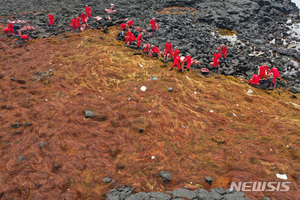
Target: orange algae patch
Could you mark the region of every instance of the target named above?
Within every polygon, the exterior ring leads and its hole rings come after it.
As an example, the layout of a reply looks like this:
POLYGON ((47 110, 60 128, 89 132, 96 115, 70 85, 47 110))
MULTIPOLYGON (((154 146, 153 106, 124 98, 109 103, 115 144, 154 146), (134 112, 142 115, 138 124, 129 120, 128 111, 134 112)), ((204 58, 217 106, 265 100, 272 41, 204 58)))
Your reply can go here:
POLYGON ((157 11, 158 14, 183 14, 185 12, 191 12, 191 14, 194 14, 198 12, 198 10, 194 8, 184 7, 167 7, 169 8, 165 8, 160 11, 157 11))
POLYGON ((192 71, 180 74, 175 71, 169 71, 161 61, 144 56, 133 55, 136 51, 127 48, 114 39, 119 29, 111 27, 109 36, 94 29, 78 34, 67 33, 59 37, 34 40, 23 46, 8 45, 15 41, 10 38, 0 38, 3 52, 0 56, 0 73, 4 73, 4 78, 0 79, 1 102, 0 129, 0 182, 0 195, 3 199, 22 198, 58 198, 103 199, 108 191, 119 185, 130 185, 136 187, 136 191, 167 191, 186 186, 192 189, 219 187, 227 188, 233 181, 258 181, 278 181, 275 173, 286 173, 292 183, 290 191, 283 194, 274 192, 246 192, 248 198, 260 198, 265 195, 277 199, 293 199, 299 190, 299 151, 300 109, 295 105, 300 105, 299 99, 292 99, 289 91, 280 90, 280 96, 274 91, 268 93, 241 83, 239 79, 222 76, 216 80, 214 76, 205 78, 192 71), (172 183, 164 184, 159 176, 159 171, 168 171, 173 177, 172 183), (93 110, 95 118, 85 118, 83 113, 86 110, 93 110), (207 185, 204 180, 207 175, 214 178, 212 186, 207 185), (107 184, 102 181, 106 177, 110 177, 116 182, 107 184), (25 85, 11 80, 10 77, 25 80, 25 85), (10 123, 21 123, 21 127, 13 128, 10 123), (140 92, 141 86, 147 86, 147 92, 140 92), (18 157, 24 155, 24 161, 18 163, 18 157), (53 70, 53 76, 48 76, 49 69, 53 70), (175 88, 173 93, 168 92, 169 87, 175 88), (43 149, 39 146, 42 141, 46 144, 43 149), (248 89, 252 89, 254 94, 247 94, 248 89), (31 122, 32 126, 23 126, 27 122, 31 122), (143 128, 144 132, 140 133, 138 128, 143 128), (152 80, 153 76, 159 79, 152 80))
POLYGON ((231 36, 236 35, 237 32, 233 30, 225 29, 218 29, 218 30, 220 34, 220 35, 224 36, 225 35, 231 36))

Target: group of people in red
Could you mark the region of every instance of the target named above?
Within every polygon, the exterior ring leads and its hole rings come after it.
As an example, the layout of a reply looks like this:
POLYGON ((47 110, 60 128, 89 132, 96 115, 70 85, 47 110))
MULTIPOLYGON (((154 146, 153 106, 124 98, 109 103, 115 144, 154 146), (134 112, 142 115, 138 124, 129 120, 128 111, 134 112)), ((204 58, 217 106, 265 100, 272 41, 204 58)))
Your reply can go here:
POLYGON ((259 75, 253 74, 252 80, 249 80, 249 84, 253 86, 265 84, 267 84, 269 77, 273 77, 271 85, 275 90, 276 86, 276 80, 280 75, 278 70, 277 67, 273 67, 270 71, 267 64, 263 64, 263 65, 259 67, 258 74, 259 75))
POLYGON ((20 38, 24 41, 29 41, 29 36, 25 34, 22 34, 20 30, 19 31, 19 26, 17 25, 13 25, 12 23, 8 23, 8 26, 3 29, 4 32, 9 35, 10 34, 15 34, 15 36, 20 37, 22 37, 20 38))
MULTIPOLYGON (((188 72, 192 63, 200 64, 199 61, 196 61, 191 58, 190 54, 187 53, 186 57, 179 55, 180 51, 177 47, 174 51, 173 46, 168 40, 164 48, 164 52, 160 51, 155 45, 151 45, 148 43, 143 45, 143 49, 146 55, 150 55, 152 57, 158 57, 159 54, 163 55, 165 59, 173 58, 173 64, 170 71, 177 65, 179 72, 183 72, 185 62, 188 72)), ((271 86, 275 88, 276 86, 276 78, 280 76, 278 69, 274 66, 270 71, 266 64, 260 66, 258 71, 258 75, 254 74, 251 80, 249 80, 249 84, 252 85, 265 84, 270 76, 273 76, 273 78, 271 86)), ((133 20, 128 20, 127 23, 123 23, 120 25, 121 31, 118 36, 119 40, 124 35, 124 31, 127 31, 125 38, 126 38, 126 44, 129 45, 136 40, 137 48, 139 51, 141 48, 141 41, 145 41, 141 38, 144 34, 145 30, 143 32, 140 28, 140 34, 136 37, 131 31, 133 24, 133 20)), ((87 22, 92 19, 91 16, 91 9, 87 4, 85 8, 85 13, 82 13, 80 17, 76 17, 71 20, 71 25, 74 31, 77 27, 80 31, 81 28, 85 29, 88 25, 87 22), (82 21, 82 26, 80 25, 82 21)), ((218 52, 215 52, 213 56, 212 62, 209 64, 213 66, 213 72, 219 72, 219 63, 222 58, 225 62, 227 51, 227 45, 220 45, 218 48, 218 52)), ((18 36, 16 32, 19 28, 16 24, 15 26, 10 22, 7 27, 2 30, 8 34, 14 33, 18 36)), ((54 28, 54 15, 50 13, 48 16, 49 20, 49 28, 54 28)), ((155 18, 152 18, 149 24, 151 27, 151 32, 154 33, 156 28, 155 18)), ((21 37, 25 42, 25 40, 29 41, 29 37, 26 35, 21 35, 21 37)))
POLYGON ((72 19, 71 20, 71 25, 73 30, 76 30, 78 27, 78 30, 82 30, 83 31, 88 25, 88 20, 92 20, 91 13, 92 13, 91 8, 87 5, 86 4, 85 11, 86 12, 81 13, 80 18, 79 16, 75 17, 72 19), (82 26, 81 24, 82 21, 82 26))
MULTIPOLYGON (((141 41, 143 41, 142 36, 144 35, 145 31, 146 30, 139 29, 140 33, 137 37, 132 33, 133 23, 133 21, 132 20, 128 20, 127 23, 121 23, 120 25, 121 31, 118 35, 118 39, 121 40, 124 35, 126 40, 125 44, 130 46, 133 41, 136 41, 137 45, 137 49, 139 50, 141 49, 140 44, 141 46, 141 41), (125 31, 127 31, 125 36, 124 30, 125 31)), ((156 24, 155 19, 156 18, 152 18, 149 24, 151 27, 151 32, 154 33, 156 29, 155 24, 156 24)), ((157 51, 154 52, 158 53, 157 51)))
POLYGON ((226 60, 227 50, 227 46, 223 44, 218 47, 218 53, 216 52, 214 53, 212 61, 214 61, 209 64, 213 66, 213 70, 211 71, 216 72, 214 71, 218 72, 219 70, 219 64, 221 59, 223 58, 224 63, 226 60))
MULTIPOLYGON (((188 53, 186 57, 179 55, 180 51, 181 50, 177 49, 173 50, 173 47, 169 40, 165 45, 163 53, 158 47, 154 45, 150 45, 149 43, 144 44, 142 48, 146 55, 148 55, 151 57, 158 57, 159 54, 164 56, 164 60, 171 58, 172 58, 174 63, 171 68, 170 70, 173 70, 174 66, 178 67, 179 72, 183 72, 185 62, 188 65, 186 65, 188 72, 190 69, 190 65, 191 67, 192 63, 200 64, 199 61, 194 61, 188 53)), ((118 39, 121 40, 124 35, 126 40, 125 44, 127 45, 131 45, 133 41, 136 41, 138 51, 139 50, 141 50, 141 41, 145 41, 141 38, 144 34, 145 30, 139 29, 140 33, 137 37, 132 33, 133 21, 128 19, 127 24, 125 23, 120 24, 121 31, 118 35, 118 39), (126 36, 125 35, 124 31, 127 31, 126 36)), ((155 18, 152 18, 149 24, 151 27, 151 33, 154 33, 156 30, 156 25, 155 18)))
MULTIPOLYGON (((164 53, 164 59, 169 58, 169 57, 173 58, 173 64, 170 70, 170 71, 173 70, 173 69, 176 65, 179 71, 179 72, 183 72, 184 68, 184 65, 186 62, 187 66, 187 71, 189 71, 192 63, 192 59, 189 53, 188 52, 186 57, 182 56, 179 55, 180 51, 179 49, 175 49, 173 52, 173 48, 172 45, 169 41, 165 44, 164 53)), ((193 62, 195 62, 194 59, 193 62)))

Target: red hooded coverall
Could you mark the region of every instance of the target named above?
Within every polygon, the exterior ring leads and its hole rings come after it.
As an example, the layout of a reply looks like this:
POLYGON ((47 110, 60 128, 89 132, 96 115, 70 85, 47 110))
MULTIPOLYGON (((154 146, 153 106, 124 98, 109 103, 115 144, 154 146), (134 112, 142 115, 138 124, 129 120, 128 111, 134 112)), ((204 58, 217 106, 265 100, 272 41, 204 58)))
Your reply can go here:
POLYGON ((172 52, 173 48, 171 43, 166 43, 165 46, 165 54, 167 57, 168 53, 172 56, 173 53, 172 52))
POLYGON ((84 13, 82 13, 81 16, 81 20, 83 24, 87 22, 87 15, 84 13))
POLYGON ((278 69, 276 68, 272 68, 269 72, 269 73, 273 73, 273 79, 272 83, 275 83, 276 80, 279 75, 280 75, 278 69))
POLYGON ((147 47, 144 48, 144 52, 147 53, 149 53, 150 44, 149 43, 144 45, 147 47))
POLYGON ((219 67, 219 62, 218 61, 220 57, 220 54, 218 53, 219 54, 215 53, 214 54, 213 63, 213 67, 217 67, 215 66, 219 67))
POLYGON ((85 11, 88 17, 91 17, 91 8, 89 6, 85 8, 85 11))
POLYGON ((71 23, 73 30, 77 29, 77 23, 76 19, 71 19, 71 23))
POLYGON ((224 47, 222 49, 222 55, 225 59, 226 58, 227 50, 227 46, 225 44, 224 47))
POLYGON ((127 25, 124 23, 123 22, 120 26, 121 30, 125 30, 127 25))
POLYGON ((137 45, 139 48, 140 44, 141 39, 143 42, 142 35, 143 34, 139 34, 136 40, 137 40, 137 45))
POLYGON ((129 27, 132 27, 133 26, 133 22, 134 21, 130 20, 127 22, 129 27))
POLYGON ((13 25, 14 24, 10 23, 8 25, 8 34, 10 34, 12 32, 14 35, 13 25))
POLYGON ((259 82, 259 77, 258 76, 254 74, 251 80, 249 80, 249 83, 251 83, 255 85, 257 85, 259 82))
POLYGON ((184 60, 187 64, 187 69, 189 69, 191 64, 191 56, 186 56, 184 60))
POLYGON ((174 56, 174 65, 173 63, 172 68, 173 68, 176 64, 179 70, 181 69, 180 64, 180 57, 178 56, 174 56))
POLYGON ((49 26, 52 25, 53 27, 54 23, 54 16, 50 14, 48 15, 49 21, 49 26))
POLYGON ((152 18, 149 24, 151 25, 151 29, 152 31, 155 30, 155 20, 153 19, 152 18))

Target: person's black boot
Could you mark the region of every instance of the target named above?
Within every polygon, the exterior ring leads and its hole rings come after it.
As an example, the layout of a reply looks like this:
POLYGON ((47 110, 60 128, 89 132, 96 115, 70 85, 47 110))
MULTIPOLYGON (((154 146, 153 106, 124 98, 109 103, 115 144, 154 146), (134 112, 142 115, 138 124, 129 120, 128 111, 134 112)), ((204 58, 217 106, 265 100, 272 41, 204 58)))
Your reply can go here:
POLYGON ((172 71, 174 69, 172 68, 169 70, 172 71))

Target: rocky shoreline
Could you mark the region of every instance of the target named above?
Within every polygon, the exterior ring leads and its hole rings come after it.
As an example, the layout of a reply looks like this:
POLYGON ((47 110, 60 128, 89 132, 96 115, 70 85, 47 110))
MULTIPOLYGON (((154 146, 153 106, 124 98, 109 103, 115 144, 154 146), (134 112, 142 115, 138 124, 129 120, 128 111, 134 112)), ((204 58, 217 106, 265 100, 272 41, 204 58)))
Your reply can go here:
MULTIPOLYGON (((207 200, 211 199, 218 200, 249 200, 243 192, 238 192, 234 190, 230 189, 217 188, 211 189, 209 191, 202 189, 192 191, 187 188, 178 189, 164 193, 158 192, 148 192, 150 193, 141 192, 133 194, 134 193, 134 189, 130 187, 125 187, 125 186, 118 189, 111 189, 107 195, 107 200, 182 200, 186 199, 191 200, 207 200)), ((260 200, 270 200, 270 198, 266 197, 260 200)))
MULTIPOLYGON (((228 62, 221 64, 220 74, 238 76, 250 79, 262 63, 266 63, 277 66, 284 80, 278 81, 278 87, 287 89, 294 93, 300 93, 300 69, 299 65, 300 55, 297 45, 300 38, 292 32, 290 26, 299 22, 299 11, 295 4, 288 0, 273 1, 269 0, 252 1, 248 0, 238 1, 233 0, 213 2, 206 0, 191 0, 177 1, 173 0, 161 1, 127 1, 119 0, 114 2, 117 12, 109 14, 105 12, 104 8, 109 8, 111 2, 107 1, 99 2, 90 0, 89 5, 92 9, 92 15, 104 17, 99 23, 94 20, 90 23, 90 28, 118 25, 123 22, 126 17, 134 20, 134 25, 149 30, 149 21, 154 16, 162 28, 152 37, 144 35, 145 41, 157 45, 161 50, 168 39, 184 54, 188 52, 201 63, 200 67, 207 67, 215 52, 220 44, 228 44, 228 62), (236 31, 237 40, 230 42, 218 33, 221 28, 236 31), (108 21, 108 14, 112 19, 108 21)), ((66 1, 32 1, 32 5, 25 1, 18 2, 18 7, 15 2, 6 0, 1 6, 2 13, 0 21, 6 25, 7 20, 17 19, 26 20, 37 30, 25 32, 32 38, 43 38, 71 31, 70 20, 84 11, 85 1, 76 0, 71 4, 66 1), (47 25, 48 21, 47 16, 51 11, 55 16, 56 30, 48 30, 47 25)), ((193 68, 200 68, 195 64, 193 68)))
MULTIPOLYGON (((221 64, 220 74, 239 76, 249 79, 262 63, 267 63, 278 67, 282 77, 285 81, 279 81, 278 87, 284 88, 296 93, 300 93, 300 69, 299 64, 300 54, 295 43, 299 42, 300 38, 294 36, 286 23, 290 17, 289 25, 299 22, 299 11, 295 4, 290 1, 284 0, 273 1, 269 0, 257 1, 251 1, 247 0, 239 1, 232 0, 228 1, 213 2, 206 0, 199 1, 193 0, 177 1, 173 0, 163 1, 125 1, 121 0, 113 2, 118 12, 107 14, 104 9, 110 7, 110 2, 106 1, 100 2, 90 0, 89 5, 92 9, 92 15, 104 17, 98 24, 95 20, 90 23, 91 29, 100 26, 111 26, 120 24, 126 17, 134 20, 134 25, 149 30, 148 23, 153 16, 162 28, 152 37, 144 35, 145 41, 154 44, 163 49, 164 44, 168 39, 183 53, 189 52, 191 56, 200 61, 202 67, 207 67, 214 53, 220 44, 228 44, 228 61, 221 64), (217 33, 219 29, 235 30, 238 40, 231 42, 217 33), (108 21, 108 14, 112 19, 108 21)), ((71 31, 70 20, 84 11, 85 1, 76 0, 71 4, 66 1, 45 1, 35 0, 29 5, 27 1, 19 2, 17 7, 13 1, 5 1, 1 6, 1 22, 5 24, 8 19, 18 19, 27 20, 36 30, 25 33, 34 38, 43 38, 71 31), (51 12, 55 14, 56 30, 48 30, 47 25, 48 21, 47 16, 51 12)))

